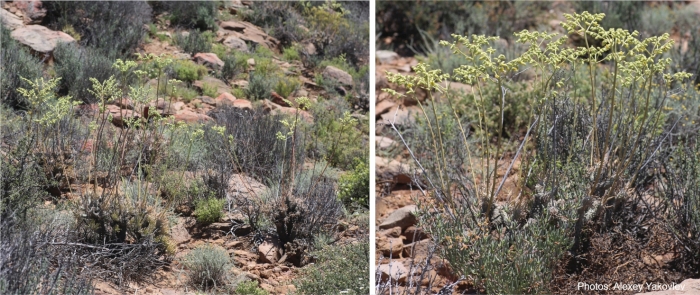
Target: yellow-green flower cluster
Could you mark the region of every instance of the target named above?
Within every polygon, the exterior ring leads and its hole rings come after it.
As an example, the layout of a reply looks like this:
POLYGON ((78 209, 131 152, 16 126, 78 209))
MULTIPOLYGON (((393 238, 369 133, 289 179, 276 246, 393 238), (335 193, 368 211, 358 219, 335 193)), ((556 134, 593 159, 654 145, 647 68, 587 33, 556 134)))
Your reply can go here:
POLYGON ((54 90, 58 84, 61 78, 50 79, 47 81, 42 78, 39 78, 33 81, 24 78, 20 78, 32 87, 28 89, 20 88, 16 90, 30 103, 30 114, 33 121, 42 125, 47 126, 54 124, 70 113, 73 107, 80 103, 76 101, 73 101, 71 96, 65 96, 54 99, 55 95, 54 90), (38 113, 41 113, 41 117, 35 118, 38 113))

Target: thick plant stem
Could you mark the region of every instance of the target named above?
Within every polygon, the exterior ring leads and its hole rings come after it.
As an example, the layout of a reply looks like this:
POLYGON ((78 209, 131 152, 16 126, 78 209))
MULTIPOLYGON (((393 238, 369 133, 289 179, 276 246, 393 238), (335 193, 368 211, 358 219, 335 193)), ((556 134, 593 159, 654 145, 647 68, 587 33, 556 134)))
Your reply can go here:
POLYGON ((583 32, 583 36, 588 53, 589 76, 589 80, 591 85, 591 106, 592 110, 591 113, 593 120, 592 136, 591 147, 592 145, 590 160, 590 165, 593 165, 597 144, 597 112, 596 105, 597 107, 596 94, 595 77, 594 72, 595 56, 591 56, 591 47, 588 41, 587 33, 590 28, 586 28, 583 32))
POLYGON ((606 204, 606 203, 611 197, 611 192, 615 191, 619 183, 622 178, 622 173, 624 168, 628 166, 632 159, 634 154, 639 146, 646 121, 648 116, 649 104, 650 101, 653 72, 649 72, 648 83, 647 89, 645 89, 647 95, 646 95, 644 108, 642 109, 643 115, 639 128, 637 135, 634 139, 634 144, 632 148, 624 151, 621 163, 616 170, 611 188, 606 191, 602 199, 603 200, 602 204, 606 204))
MULTIPOLYGON (((487 133, 487 136, 480 136, 482 149, 484 149, 486 155, 482 159, 482 167, 487 167, 481 174, 481 182, 487 183, 488 175, 488 168, 490 164, 490 154, 489 149, 490 149, 488 137, 488 132, 485 130, 485 126, 486 114, 483 97, 484 97, 481 86, 477 83, 477 88, 481 102, 481 104, 477 104, 477 112, 479 119, 479 129, 487 133), (481 110, 478 110, 479 106, 481 106, 481 110)), ((489 185, 485 185, 486 194, 488 191, 486 188, 489 185)), ((477 189, 477 195, 481 196, 481 195, 477 189)))
MULTIPOLYGON (((501 141, 504 116, 503 109, 504 108, 506 91, 502 84, 502 79, 498 78, 498 87, 501 92, 501 103, 499 106, 499 112, 501 115, 501 119, 498 126, 498 134, 496 140, 496 151, 495 156, 498 157, 501 152, 501 141)), ((489 201, 488 208, 486 214, 488 222, 491 220, 491 212, 495 197, 496 197, 495 192, 497 179, 498 161, 496 157, 492 174, 490 181, 491 181, 491 186, 489 194, 489 201)), ((503 176, 506 177, 507 175, 503 176)))
MULTIPOLYGON (((601 176, 603 166, 607 164, 604 162, 605 156, 608 152, 608 145, 610 142, 610 137, 612 126, 615 102, 619 65, 616 61, 613 79, 612 95, 609 106, 608 122, 608 126, 604 140, 603 151, 603 157, 599 164, 595 175, 593 184, 596 186, 601 176)), ((614 49, 613 55, 617 53, 614 49)), ((615 47, 612 48, 615 49, 615 47)))

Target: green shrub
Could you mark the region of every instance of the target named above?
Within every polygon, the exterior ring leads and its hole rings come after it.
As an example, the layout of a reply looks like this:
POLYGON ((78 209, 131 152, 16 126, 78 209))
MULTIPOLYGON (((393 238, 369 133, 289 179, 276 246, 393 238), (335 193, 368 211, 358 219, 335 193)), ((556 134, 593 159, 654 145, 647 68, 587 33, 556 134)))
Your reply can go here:
POLYGON ((210 43, 214 43, 214 39, 216 38, 216 34, 212 31, 204 31, 203 30, 202 35, 207 42, 210 43))
POLYGON ((332 89, 340 84, 335 81, 329 80, 327 80, 323 77, 321 73, 317 73, 314 77, 314 82, 318 85, 322 87, 328 92, 332 93, 336 93, 334 89, 332 89))
POLYGON ((163 42, 169 39, 169 38, 166 34, 158 33, 158 29, 156 25, 152 23, 150 24, 148 24, 148 36, 146 39, 148 40, 148 37, 154 38, 159 38, 157 39, 161 42, 163 42))
POLYGON ((169 17, 171 25, 175 25, 193 29, 204 30, 217 30, 216 19, 218 12, 218 2, 212 1, 165 1, 156 5, 156 12, 169 12, 169 17))
POLYGON ((145 1, 122 2, 114 1, 89 1, 85 2, 79 1, 72 2, 60 1, 45 3, 47 13, 42 22, 48 27, 54 30, 60 30, 68 25, 72 26, 81 37, 79 43, 83 48, 87 47, 97 50, 113 59, 120 58, 128 58, 142 41, 146 33, 143 28, 146 24, 151 23, 151 9, 145 1))
POLYGON ((358 161, 353 170, 353 171, 345 175, 341 176, 338 186, 338 198, 348 207, 352 205, 360 206, 365 208, 369 208, 369 192, 370 188, 369 177, 369 166, 363 161, 358 161))
POLYGON ((294 77, 283 76, 278 78, 275 86, 274 87, 275 92, 285 98, 289 97, 289 96, 300 87, 301 83, 298 78, 294 77))
POLYGON ((248 85, 245 91, 245 97, 251 100, 259 100, 268 99, 273 88, 273 86, 277 85, 277 78, 257 73, 250 73, 249 78, 248 85))
POLYGON ((212 52, 216 54, 217 56, 218 57, 223 60, 227 55, 228 53, 228 49, 225 45, 217 43, 216 43, 212 45, 212 52))
POLYGON ((203 33, 197 30, 191 30, 187 36, 181 33, 174 38, 175 44, 179 47, 185 52, 193 55, 197 53, 206 53, 211 52, 212 48, 212 44, 203 33))
POLYGON ((368 241, 360 241, 354 244, 340 246, 328 247, 317 252, 317 262, 313 265, 303 269, 303 274, 296 284, 299 293, 302 294, 368 294, 371 290, 368 282, 369 270, 369 245, 368 241))
POLYGON ((151 23, 149 24, 148 25, 149 29, 149 33, 151 36, 155 36, 157 34, 158 30, 157 26, 155 24, 151 23))
POLYGON ((257 75, 267 75, 269 76, 276 75, 280 68, 271 58, 256 58, 255 61, 255 65, 254 70, 257 75))
POLYGON ((160 77, 158 84, 153 84, 149 90, 151 95, 155 96, 156 87, 158 87, 158 96, 164 96, 167 98, 182 98, 187 104, 196 97, 199 96, 199 92, 191 86, 186 83, 182 81, 172 82, 174 81, 169 80, 167 76, 164 75, 160 77))
MULTIPOLYGON (((232 15, 229 10, 229 7, 224 7, 226 8, 222 11, 220 13, 218 20, 224 22, 222 21, 240 20, 240 14, 242 14, 242 12, 236 12, 236 15, 232 15)), ((226 6, 226 3, 223 4, 226 6)))
POLYGON ((2 197, 0 201, 0 213, 7 217, 14 216, 23 219, 29 210, 40 203, 49 193, 42 189, 47 186, 49 181, 37 159, 33 157, 32 149, 37 143, 37 139, 23 131, 28 129, 29 122, 22 121, 20 116, 7 107, 3 105, 0 113, 2 132, 7 135, 4 140, 9 147, 3 147, 2 159, 6 166, 3 167, 3 177, 0 181, 4 189, 0 193, 2 197), (28 157, 27 162, 24 166, 19 162, 11 160, 14 158, 18 159, 22 157, 28 157))
POLYGON ((202 86, 202 91, 204 96, 215 97, 217 97, 218 88, 214 85, 208 83, 204 83, 202 86))
POLYGON ((248 68, 248 56, 244 54, 237 53, 235 54, 227 54, 223 59, 224 65, 221 71, 221 76, 226 80, 234 79, 240 74, 246 72, 248 68))
POLYGON ((176 87, 173 96, 178 98, 182 100, 183 102, 188 103, 189 103, 198 96, 200 95, 199 91, 198 90, 191 87, 176 87))
POLYGON ((156 36, 159 40, 160 42, 164 42, 168 40, 170 38, 167 35, 163 34, 157 34, 156 36))
MULTIPOLYGON (((571 244, 571 239, 567 236, 572 227, 562 228, 546 224, 550 221, 548 216, 543 216, 526 228, 519 228, 511 224, 504 227, 510 229, 512 234, 499 239, 492 235, 477 236, 462 243, 458 241, 448 243, 445 250, 446 258, 454 265, 460 265, 460 273, 464 273, 476 278, 477 284, 482 285, 490 292, 501 294, 546 293, 552 277, 552 270, 571 244)), ((457 234, 461 228, 451 228, 447 226, 440 231, 440 234, 457 234)))
MULTIPOLYGON (((364 80, 369 81, 368 76, 369 78, 369 65, 364 65, 359 67, 360 68, 356 70, 351 72, 354 81, 360 81, 364 80)), ((368 87, 370 86, 366 86, 364 87, 368 87)))
POLYGON ((199 246, 191 251, 184 257, 182 262, 185 267, 189 270, 188 275, 190 283, 194 286, 203 290, 207 290, 225 285, 227 281, 231 264, 230 258, 226 250, 218 246, 207 244, 199 246))
MULTIPOLYGON (((325 79, 321 73, 317 73, 314 78, 314 82, 325 90, 326 95, 324 97, 328 99, 337 100, 341 97, 339 90, 342 85, 338 81, 331 79, 325 79)), ((346 96, 351 95, 351 93, 346 93, 345 92, 346 96)), ((349 104, 351 102, 348 100, 345 101, 349 104)))
POLYGON ((247 281, 239 283, 236 287, 235 292, 235 294, 242 295, 269 295, 269 292, 259 287, 258 286, 258 282, 250 280, 252 281, 247 281))
POLYGON ((694 87, 691 85, 687 85, 685 91, 671 96, 667 106, 669 111, 668 117, 667 118, 668 122, 677 122, 674 132, 680 136, 688 136, 692 139, 697 133, 698 130, 696 122, 700 122, 700 84, 696 84, 694 87))
POLYGON ((225 199, 218 199, 214 197, 210 197, 206 199, 202 199, 198 200, 195 204, 195 209, 194 214, 196 215, 198 223, 206 224, 210 224, 219 221, 223 216, 223 207, 225 203, 225 199))
POLYGON ((662 5, 655 7, 644 7, 639 13, 640 27, 637 29, 642 32, 644 36, 659 36, 671 31, 674 26, 673 11, 667 6, 662 5))
POLYGON ((204 65, 199 65, 189 60, 179 60, 174 62, 171 66, 174 72, 177 79, 189 83, 193 82, 200 79, 207 74, 207 69, 204 65))
POLYGON ((233 90, 232 88, 231 94, 235 95, 233 96, 240 99, 247 99, 247 95, 245 90, 241 88, 234 88, 233 90))
POLYGON ((311 142, 309 148, 317 158, 323 158, 334 167, 345 169, 352 169, 355 159, 364 158, 369 154, 369 146, 367 140, 367 136, 369 128, 368 121, 364 120, 360 121, 350 117, 350 107, 345 99, 334 99, 332 100, 324 100, 311 106, 311 112, 314 116, 314 124, 311 128, 313 135, 317 140, 311 142))
MULTIPOLYGON (((55 69, 56 75, 62 78, 61 83, 61 91, 70 95, 87 103, 92 103, 97 102, 97 98, 88 90, 93 85, 89 78, 94 78, 100 81, 104 81, 113 76, 118 77, 118 71, 112 67, 114 59, 105 55, 100 51, 89 48, 78 48, 77 46, 69 44, 59 44, 55 50, 54 55, 56 59, 55 69)), ((133 81, 133 76, 127 81, 128 82, 133 81)))
POLYGON ((366 19, 359 19, 350 14, 344 7, 350 5, 332 1, 319 3, 315 5, 307 5, 304 10, 305 20, 309 23, 310 39, 317 49, 317 55, 321 58, 326 59, 341 56, 345 56, 349 63, 355 67, 359 67, 362 61, 367 61, 369 56, 367 44, 369 43, 369 19, 368 14, 366 19))
POLYGON ((326 164, 328 163, 323 160, 319 160, 309 169, 302 170, 297 176, 297 184, 303 186, 311 186, 317 177, 333 182, 336 182, 341 178, 342 170, 331 166, 326 164))
POLYGON ((169 88, 169 90, 167 94, 172 97, 181 98, 184 102, 188 103, 194 99, 195 97, 199 96, 199 94, 197 90, 190 87, 178 86, 174 86, 173 88, 169 88))
POLYGON ((257 45, 255 48, 254 57, 258 58, 262 58, 269 59, 275 56, 275 53, 270 49, 266 47, 261 45, 257 45))
POLYGON ((32 81, 42 76, 42 62, 31 55, 26 48, 10 37, 10 32, 4 25, 0 25, 1 34, 0 37, 3 45, 1 49, 0 62, 3 68, 2 79, 0 79, 0 93, 2 93, 0 100, 4 106, 8 106, 18 109, 27 109, 28 106, 22 95, 17 92, 17 88, 23 87, 27 89, 28 85, 19 78, 23 77, 32 81))
POLYGON ((264 29, 270 35, 279 40, 282 46, 288 46, 295 42, 305 39, 308 33, 298 26, 305 25, 305 21, 302 16, 301 12, 303 7, 300 3, 290 2, 279 2, 271 1, 269 2, 258 2, 253 4, 250 11, 244 15, 244 19, 264 29))
POLYGON ((191 172, 205 168, 203 161, 206 154, 207 143, 203 141, 198 140, 194 133, 201 127, 197 125, 186 125, 168 132, 167 136, 167 140, 169 144, 162 148, 160 161, 151 165, 147 173, 159 187, 162 196, 173 204, 177 205, 187 202, 190 204, 195 204, 197 200, 208 198, 211 194, 201 177, 194 177, 191 172))
POLYGON ((176 174, 176 175, 163 173, 163 177, 158 182, 163 197, 172 202, 173 204, 178 205, 187 202, 196 203, 196 200, 204 199, 205 200, 211 197, 211 193, 207 190, 206 184, 200 179, 196 179, 185 183, 179 178, 180 174, 176 174))
POLYGON ((300 60, 300 56, 298 50, 294 47, 288 47, 283 50, 283 58, 288 61, 291 61, 300 60))

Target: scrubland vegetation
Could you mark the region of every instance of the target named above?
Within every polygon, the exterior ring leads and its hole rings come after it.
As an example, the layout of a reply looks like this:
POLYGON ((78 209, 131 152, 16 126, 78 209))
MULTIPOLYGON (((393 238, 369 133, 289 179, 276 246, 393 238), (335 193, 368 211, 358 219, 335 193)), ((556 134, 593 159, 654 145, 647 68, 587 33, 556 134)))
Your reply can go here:
POLYGON ((0 294, 92 294, 98 280, 124 289, 132 283, 147 284, 155 280, 154 273, 177 271, 186 274, 187 289, 214 294, 268 294, 257 280, 234 275, 232 270, 242 266, 225 243, 234 239, 256 249, 264 240, 277 238, 285 267, 304 267, 304 274, 292 278, 299 294, 353 289, 358 294, 368 291, 368 121, 368 3, 304 2, 258 2, 234 8, 230 2, 53 2, 45 1, 47 14, 41 25, 73 35, 76 43, 58 45, 48 62, 11 38, 9 29, 2 26, 2 108, 0 112, 0 160, 2 188, 0 203, 0 294), (248 50, 236 50, 223 45, 216 32, 223 21, 248 21, 280 42, 271 47, 247 41, 248 50), (170 108, 181 103, 200 110, 208 102, 216 106, 197 114, 198 122, 175 120, 170 108), (339 86, 321 74, 327 64, 352 74, 352 85, 339 86), (193 62, 189 55, 213 52, 224 62, 222 68, 193 62), (190 219, 194 222, 187 229, 194 239, 178 243, 174 234, 176 225, 190 219), (250 107, 210 102, 221 95, 252 102, 250 107), (211 226, 223 223, 230 232, 209 238, 211 226), (366 278, 340 281, 308 279, 329 275, 366 278), (180 52, 153 53, 148 48, 169 48, 176 45, 180 52), (285 113, 265 108, 287 103, 285 113), (271 105, 273 93, 284 98, 271 105), (194 247, 199 238, 207 243, 194 247), (346 253, 341 257, 323 253, 346 253), (305 49, 310 43, 317 52, 305 49))
MULTIPOLYGON (((505 2, 436 3, 419 7, 400 2, 379 2, 378 32, 404 31, 391 41, 395 51, 416 56, 420 62, 409 75, 387 72, 390 89, 384 89, 401 101, 415 101, 420 110, 412 124, 388 124, 396 140, 407 149, 389 155, 402 155, 412 167, 413 187, 429 199, 419 205, 419 223, 439 246, 435 253, 448 261, 458 283, 444 289, 497 294, 550 293, 564 294, 591 293, 577 288, 577 282, 675 283, 700 276, 700 188, 698 130, 700 98, 698 79, 698 21, 694 11, 684 5, 635 2, 586 2, 570 3, 576 13, 566 14, 566 21, 549 26, 541 25, 547 14, 539 3, 505 2), (450 85, 463 85, 467 92, 457 91, 450 85), (398 23, 409 20, 414 25, 398 27, 398 23)), ((420 282, 382 281, 376 288, 379 293, 421 293, 420 282)))

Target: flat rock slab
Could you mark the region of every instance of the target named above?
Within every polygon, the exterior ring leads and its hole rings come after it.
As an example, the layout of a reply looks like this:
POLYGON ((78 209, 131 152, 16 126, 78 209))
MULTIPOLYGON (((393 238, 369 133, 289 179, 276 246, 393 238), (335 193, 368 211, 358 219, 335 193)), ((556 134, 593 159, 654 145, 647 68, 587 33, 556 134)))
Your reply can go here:
POLYGON ((42 26, 36 25, 29 25, 24 27, 16 29, 11 33, 11 37, 21 43, 32 48, 35 51, 43 53, 52 53, 59 42, 70 43, 74 43, 75 39, 68 34, 58 31, 54 31, 42 26))

